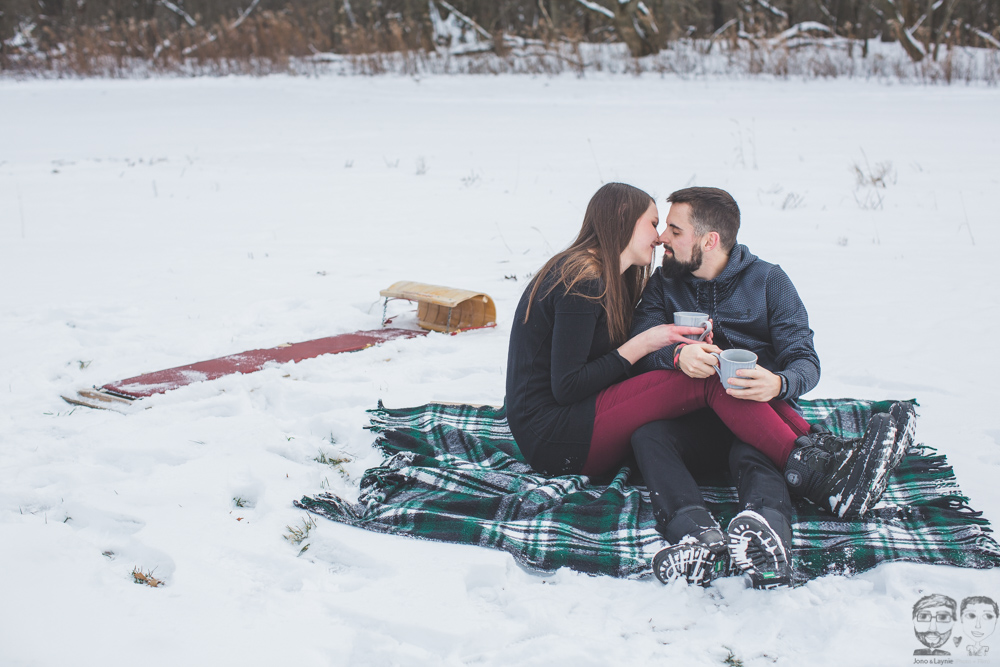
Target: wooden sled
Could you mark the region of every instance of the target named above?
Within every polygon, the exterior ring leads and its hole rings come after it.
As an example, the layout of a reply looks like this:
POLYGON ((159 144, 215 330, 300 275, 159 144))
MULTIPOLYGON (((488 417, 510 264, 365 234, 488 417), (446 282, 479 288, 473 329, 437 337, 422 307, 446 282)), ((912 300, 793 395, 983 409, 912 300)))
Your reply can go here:
POLYGON ((398 298, 417 301, 421 330, 386 327, 374 330, 354 332, 320 339, 250 351, 142 375, 61 396, 68 403, 94 408, 127 411, 138 400, 197 382, 206 381, 237 373, 248 373, 261 370, 266 364, 296 362, 328 354, 358 351, 392 340, 425 336, 431 330, 454 334, 464 330, 495 326, 495 307, 491 298, 482 293, 410 282, 398 282, 380 293, 387 298, 398 298))
MULTIPOLYGON (((408 281, 400 281, 381 291, 380 295, 385 297, 384 305, 391 299, 403 299, 418 302, 418 323, 421 328, 434 331, 450 333, 472 329, 496 326, 496 311, 494 301, 484 293, 408 281)), ((385 323, 385 307, 383 313, 383 326, 385 323)))

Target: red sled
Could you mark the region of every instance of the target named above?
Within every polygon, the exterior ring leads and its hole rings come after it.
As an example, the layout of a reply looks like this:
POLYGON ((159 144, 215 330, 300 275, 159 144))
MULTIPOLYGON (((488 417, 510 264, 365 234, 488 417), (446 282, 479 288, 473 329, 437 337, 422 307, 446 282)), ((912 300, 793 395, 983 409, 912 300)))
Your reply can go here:
MULTIPOLYGON (((392 340, 426 336, 429 330, 453 334, 468 330, 495 326, 496 315, 494 301, 484 293, 404 281, 380 292, 387 304, 390 299, 403 299, 417 302, 419 330, 385 327, 375 330, 361 331, 292 344, 283 344, 272 348, 252 350, 219 358, 146 374, 61 396, 69 403, 93 408, 123 410, 144 398, 198 382, 208 381, 232 374, 256 372, 269 363, 296 362, 324 355, 358 351, 392 340)), ((383 306, 383 326, 387 322, 383 306)))

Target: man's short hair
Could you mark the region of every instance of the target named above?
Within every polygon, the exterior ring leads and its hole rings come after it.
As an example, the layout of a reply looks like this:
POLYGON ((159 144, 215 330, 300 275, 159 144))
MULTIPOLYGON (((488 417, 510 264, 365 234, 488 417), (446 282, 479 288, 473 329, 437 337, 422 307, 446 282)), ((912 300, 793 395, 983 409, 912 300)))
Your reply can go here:
POLYGON ((683 203, 691 205, 691 219, 695 234, 700 237, 715 230, 719 235, 721 247, 728 253, 735 245, 740 223, 740 210, 734 198, 727 192, 719 188, 705 187, 690 187, 673 192, 666 200, 670 203, 683 203))
POLYGON ((956 615, 956 604, 955 600, 947 596, 939 594, 932 594, 922 598, 915 603, 912 614, 914 619, 919 612, 925 609, 943 606, 948 607, 954 616, 956 615))

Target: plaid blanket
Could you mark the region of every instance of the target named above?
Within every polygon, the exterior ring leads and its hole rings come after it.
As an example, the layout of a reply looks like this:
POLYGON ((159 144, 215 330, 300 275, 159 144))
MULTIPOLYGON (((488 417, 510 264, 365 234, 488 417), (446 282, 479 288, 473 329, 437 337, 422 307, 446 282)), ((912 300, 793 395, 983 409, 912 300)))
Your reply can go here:
MULTIPOLYGON (((376 444, 387 456, 382 466, 365 471, 358 504, 327 494, 303 498, 295 505, 333 520, 374 531, 503 549, 527 568, 549 571, 565 566, 583 572, 621 577, 640 577, 651 574, 651 557, 666 544, 658 532, 646 488, 628 483, 633 471, 625 465, 608 484, 596 485, 583 475, 548 478, 535 472, 520 459, 502 408, 436 404, 404 409, 387 409, 381 404, 371 412, 371 429, 379 435, 376 444)), ((879 506, 862 520, 848 521, 824 514, 808 503, 797 504, 793 527, 793 560, 799 582, 830 573, 850 574, 866 570, 886 561, 908 561, 987 569, 1000 563, 1000 546, 991 536, 988 521, 969 507, 944 456, 928 446, 915 446, 896 470, 879 506)), ((859 437, 873 412, 888 411, 889 402, 831 399, 800 402, 807 420, 846 437, 859 437)), ((730 481, 721 478, 703 483, 702 490, 710 509, 723 526, 740 510, 730 481)))

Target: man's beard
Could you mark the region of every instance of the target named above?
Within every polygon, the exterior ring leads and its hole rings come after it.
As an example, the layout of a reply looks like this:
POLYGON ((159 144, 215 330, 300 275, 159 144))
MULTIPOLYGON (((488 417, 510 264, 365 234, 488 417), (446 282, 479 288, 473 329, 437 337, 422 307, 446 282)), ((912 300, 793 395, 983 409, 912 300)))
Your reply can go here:
POLYGON ((939 633, 929 632, 923 633, 917 632, 915 633, 919 641, 930 648, 935 649, 946 643, 951 633, 950 629, 947 633, 939 633))
POLYGON ((678 278, 695 271, 701 267, 703 260, 703 255, 700 245, 696 245, 692 251, 692 256, 690 260, 686 262, 682 262, 676 259, 673 253, 668 254, 664 253, 662 264, 662 271, 665 277, 672 278, 678 278))

